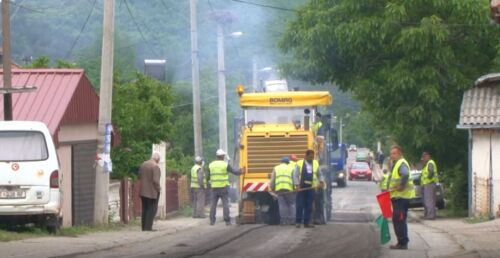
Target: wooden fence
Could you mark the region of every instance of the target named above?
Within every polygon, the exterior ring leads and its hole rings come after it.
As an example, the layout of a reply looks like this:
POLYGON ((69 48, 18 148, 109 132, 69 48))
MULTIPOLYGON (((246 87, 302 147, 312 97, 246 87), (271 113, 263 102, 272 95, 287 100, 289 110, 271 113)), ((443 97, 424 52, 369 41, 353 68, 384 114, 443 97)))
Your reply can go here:
MULTIPOLYGON (((166 178, 164 189, 166 195, 165 202, 166 210, 167 214, 174 212, 191 204, 191 199, 189 190, 189 179, 185 176, 178 176, 177 174, 173 174, 166 178)), ((120 217, 122 222, 128 223, 133 219, 140 217, 142 213, 142 208, 140 194, 140 182, 129 179, 124 179, 121 181, 120 192, 120 217)))

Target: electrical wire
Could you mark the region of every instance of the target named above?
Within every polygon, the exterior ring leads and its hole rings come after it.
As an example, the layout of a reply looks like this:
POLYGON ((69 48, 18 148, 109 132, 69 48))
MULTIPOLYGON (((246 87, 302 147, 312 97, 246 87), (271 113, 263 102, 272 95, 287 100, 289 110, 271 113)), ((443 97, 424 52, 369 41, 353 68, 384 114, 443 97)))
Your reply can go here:
POLYGON ((97 0, 94 0, 92 7, 88 15, 87 16, 85 21, 78 34, 76 38, 73 42, 70 48, 65 57, 65 59, 69 59, 69 56, 70 58, 72 53, 74 49, 74 48, 79 40, 89 21, 95 8, 97 0))
POLYGON ((157 56, 160 56, 155 50, 148 42, 145 37, 142 31, 142 30, 136 20, 131 11, 127 1, 125 0, 123 0, 123 1, 130 16, 137 29, 140 34, 141 37, 144 42, 153 53, 154 54, 157 56))
POLYGON ((232 1, 249 5, 251 5, 266 8, 278 10, 283 11, 291 12, 295 12, 298 10, 283 7, 275 6, 264 4, 247 1, 241 0, 232 0, 232 1))
POLYGON ((26 5, 22 5, 22 2, 21 4, 15 3, 15 2, 11 0, 7 0, 5 1, 9 1, 10 4, 17 6, 20 8, 31 11, 32 12, 40 13, 44 13, 44 12, 27 6, 26 5))

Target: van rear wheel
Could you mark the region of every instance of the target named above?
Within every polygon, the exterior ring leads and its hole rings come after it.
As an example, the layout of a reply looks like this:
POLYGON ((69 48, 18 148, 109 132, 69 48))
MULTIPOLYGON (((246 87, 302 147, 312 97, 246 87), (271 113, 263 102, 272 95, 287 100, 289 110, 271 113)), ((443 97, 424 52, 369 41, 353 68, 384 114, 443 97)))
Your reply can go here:
POLYGON ((49 234, 55 234, 60 230, 62 219, 56 215, 44 215, 39 217, 35 225, 44 230, 47 230, 49 234))

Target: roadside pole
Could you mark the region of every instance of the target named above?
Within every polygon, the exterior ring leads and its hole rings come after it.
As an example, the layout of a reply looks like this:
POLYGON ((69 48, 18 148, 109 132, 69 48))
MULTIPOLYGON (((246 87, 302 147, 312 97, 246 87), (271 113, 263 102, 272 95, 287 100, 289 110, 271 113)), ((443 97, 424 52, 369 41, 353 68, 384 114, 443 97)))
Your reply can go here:
POLYGON ((252 82, 253 92, 257 92, 258 88, 258 73, 257 68, 258 70, 257 58, 255 54, 252 58, 252 82))
POLYGON ((218 67, 218 100, 219 122, 219 148, 223 149, 224 151, 228 152, 227 131, 227 117, 226 94, 225 60, 224 45, 224 25, 233 21, 234 17, 230 12, 224 11, 218 11, 212 13, 212 19, 216 22, 217 28, 217 45, 218 67))
MULTIPOLYGON (((105 0, 104 3, 103 28, 103 37, 102 50, 101 67, 100 90, 99 111, 98 134, 97 142, 98 142, 97 154, 100 155, 104 152, 105 128, 108 124, 111 124, 112 106, 113 67, 114 33, 114 0, 105 0)), ((109 180, 109 172, 104 170, 104 166, 96 165, 96 178, 94 216, 94 223, 100 225, 108 223, 108 202, 109 180)))
POLYGON ((227 146, 227 118, 226 95, 226 88, 224 54, 224 36, 223 21, 219 20, 217 22, 217 29, 218 67, 218 85, 219 117, 219 148, 223 149, 224 151, 228 152, 227 146))
MULTIPOLYGON (((8 91, 12 88, 11 65, 10 28, 10 22, 9 5, 10 1, 2 1, 2 36, 3 40, 2 44, 3 52, 2 62, 3 68, 3 72, 4 90, 8 91)), ((12 94, 7 92, 3 95, 4 101, 4 120, 7 121, 13 120, 12 107, 12 94)))
POLYGON ((191 34, 191 46, 192 68, 192 79, 193 101, 193 118, 194 138, 195 156, 203 156, 202 139, 201 111, 200 94, 199 71, 199 56, 198 45, 197 22, 197 13, 196 0, 190 0, 190 12, 191 34))
POLYGON ((343 142, 343 134, 342 136, 343 130, 343 120, 342 115, 339 119, 339 125, 340 123, 339 130, 339 144, 342 144, 343 142))

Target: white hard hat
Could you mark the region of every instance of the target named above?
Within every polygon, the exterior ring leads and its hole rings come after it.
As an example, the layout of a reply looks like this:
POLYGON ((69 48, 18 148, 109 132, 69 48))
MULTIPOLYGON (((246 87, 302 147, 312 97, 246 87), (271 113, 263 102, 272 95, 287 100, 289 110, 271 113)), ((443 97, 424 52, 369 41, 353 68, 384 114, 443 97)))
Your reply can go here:
POLYGON ((195 162, 198 162, 196 163, 203 161, 203 158, 199 156, 196 156, 195 158, 195 162))
POLYGON ((222 156, 226 155, 226 152, 224 150, 220 149, 219 148, 216 152, 217 157, 218 156, 222 156))

